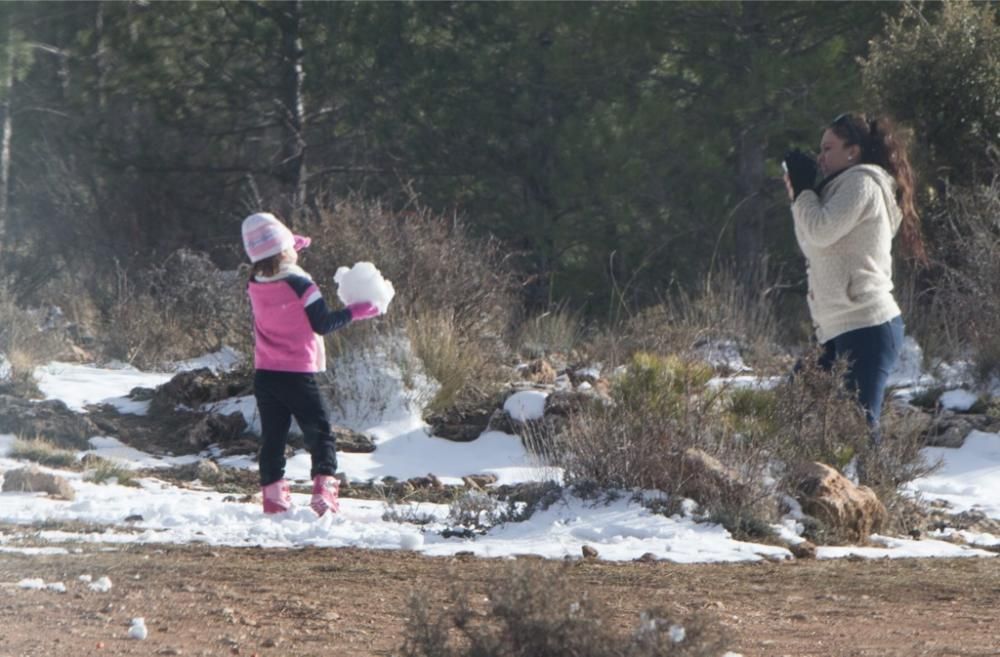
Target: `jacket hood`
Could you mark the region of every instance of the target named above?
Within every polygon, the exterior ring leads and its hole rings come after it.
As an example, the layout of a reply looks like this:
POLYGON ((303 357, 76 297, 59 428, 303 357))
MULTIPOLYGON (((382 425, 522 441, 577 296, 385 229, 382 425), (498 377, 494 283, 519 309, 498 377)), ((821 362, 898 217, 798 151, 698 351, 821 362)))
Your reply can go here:
POLYGON ((878 184, 884 199, 884 204, 887 210, 893 235, 897 233, 902 220, 902 214, 896 198, 896 183, 892 176, 884 169, 878 165, 862 164, 849 168, 844 174, 851 175, 867 175, 878 184))

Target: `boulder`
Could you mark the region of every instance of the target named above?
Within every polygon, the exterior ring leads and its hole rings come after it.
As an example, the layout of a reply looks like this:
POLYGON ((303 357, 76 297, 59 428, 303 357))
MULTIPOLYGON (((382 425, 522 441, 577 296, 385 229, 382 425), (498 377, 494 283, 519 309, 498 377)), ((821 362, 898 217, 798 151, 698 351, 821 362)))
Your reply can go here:
POLYGON ((197 410, 205 403, 251 394, 252 385, 249 381, 230 377, 228 380, 206 368, 202 368, 179 373, 166 383, 156 388, 150 404, 150 411, 154 416, 173 413, 178 407, 197 410))
POLYGON ((441 412, 432 414, 426 420, 434 436, 457 442, 467 442, 475 440, 489 427, 491 419, 497 409, 496 401, 489 401, 479 405, 465 405, 452 407, 441 412))
POLYGON ((879 531, 887 520, 887 511, 872 489, 866 486, 857 486, 833 468, 821 463, 810 463, 803 466, 795 477, 796 484, 795 497, 799 502, 804 513, 814 517, 821 522, 831 534, 851 542, 862 542, 870 535, 879 531))
POLYGON ((69 449, 89 449, 89 438, 102 433, 95 423, 88 417, 70 410, 64 403, 58 400, 50 400, 35 402, 8 395, 0 395, 0 433, 14 434, 28 439, 43 438, 59 447, 69 449))
POLYGON ((214 462, 207 459, 202 459, 196 462, 184 465, 174 468, 174 474, 180 479, 188 481, 199 480, 203 483, 210 484, 218 480, 220 476, 220 467, 214 462))
POLYGON ((63 477, 41 471, 36 465, 26 467, 8 471, 4 473, 3 492, 44 492, 55 498, 70 501, 75 500, 75 492, 68 480, 63 477))

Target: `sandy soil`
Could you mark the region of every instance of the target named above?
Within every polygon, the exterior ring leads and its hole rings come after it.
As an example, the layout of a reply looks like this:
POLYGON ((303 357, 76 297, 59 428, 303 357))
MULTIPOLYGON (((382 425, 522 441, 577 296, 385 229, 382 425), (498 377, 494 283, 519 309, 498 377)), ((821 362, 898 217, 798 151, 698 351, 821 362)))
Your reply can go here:
MULTIPOLYGON (((430 558, 411 553, 345 549, 274 550, 152 546, 115 547, 80 544, 70 555, 36 556, 0 552, 0 656, 211 655, 382 656, 400 654, 410 596, 416 593, 445 604, 449 582, 485 594, 510 562, 467 557, 430 558), (66 584, 67 593, 24 590, 16 585, 25 577, 66 584), (108 593, 94 592, 78 579, 80 575, 109 576, 114 586, 108 593), (144 642, 127 638, 129 620, 142 615, 150 632, 144 642)), ((1000 655, 1000 558, 972 558, 956 560, 849 560, 713 565, 579 561, 565 571, 572 585, 585 588, 623 629, 636 626, 639 611, 655 606, 678 610, 679 614, 702 613, 730 637, 729 648, 748 657, 918 656, 979 657, 1000 655)))

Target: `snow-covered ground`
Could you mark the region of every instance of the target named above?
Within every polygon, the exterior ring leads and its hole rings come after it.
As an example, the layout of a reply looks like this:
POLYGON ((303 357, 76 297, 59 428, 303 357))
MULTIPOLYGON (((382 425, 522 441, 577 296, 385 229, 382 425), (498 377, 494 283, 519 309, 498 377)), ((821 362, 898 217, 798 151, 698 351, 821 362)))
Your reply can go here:
MULTIPOLYGON (((75 501, 60 501, 32 493, 0 493, 0 522, 23 527, 23 532, 0 534, 0 550, 39 554, 74 549, 80 543, 197 543, 213 545, 283 547, 314 546, 348 546, 419 551, 433 556, 467 552, 500 558, 529 553, 551 558, 578 557, 584 544, 595 548, 603 560, 633 560, 649 552, 658 558, 685 563, 791 558, 786 548, 737 541, 721 526, 697 522, 688 514, 667 517, 653 513, 626 494, 613 501, 593 502, 568 497, 524 521, 502 524, 475 538, 443 538, 440 531, 447 526, 449 506, 437 504, 388 505, 380 500, 342 499, 340 515, 317 518, 308 506, 307 495, 292 495, 299 508, 281 516, 263 516, 257 503, 241 503, 219 492, 181 488, 152 477, 140 479, 140 488, 88 482, 79 472, 57 471, 70 481, 76 493, 75 501), (42 519, 51 522, 76 521, 108 528, 88 534, 32 528, 42 519), (49 548, 19 548, 16 544, 26 536, 49 543, 49 548)), ((471 443, 456 443, 429 436, 418 415, 399 408, 361 429, 376 439, 377 450, 370 454, 340 454, 340 469, 354 482, 390 476, 402 479, 434 473, 446 483, 459 482, 462 475, 496 474, 499 484, 560 479, 560 471, 535 463, 515 436, 490 431, 471 443)), ((944 461, 939 472, 910 484, 911 493, 948 502, 958 511, 975 509, 1000 520, 1000 435, 975 433, 958 449, 927 449, 928 457, 944 461)), ((135 386, 154 387, 167 381, 173 374, 55 363, 38 370, 39 384, 46 397, 61 399, 74 409, 98 401, 111 402, 124 412, 144 413, 145 407, 124 397, 135 386)), ((963 533, 964 546, 942 536, 915 540, 874 536, 874 547, 820 547, 819 558, 835 558, 852 554, 867 557, 997 556, 973 546, 1000 544, 1000 536, 963 533)), ((191 462, 198 457, 165 457, 146 454, 108 437, 94 436, 89 451, 131 467, 156 468, 191 462)), ((509 401, 511 413, 526 418, 538 415, 542 402, 534 392, 509 401)), ((287 475, 298 483, 308 481, 309 455, 300 452, 289 461, 287 475)), ((14 436, 0 434, 0 472, 25 465, 8 457, 14 436)), ((227 401, 225 407, 243 412, 253 423, 255 412, 252 397, 227 401)), ((224 466, 256 469, 252 454, 222 459, 224 466)), ((213 365, 224 368, 231 356, 217 353, 213 365)), ((786 535, 796 527, 790 519, 779 528, 786 535)), ((184 368, 205 365, 204 361, 190 361, 184 368)), ((967 400, 955 393, 955 402, 967 400)))

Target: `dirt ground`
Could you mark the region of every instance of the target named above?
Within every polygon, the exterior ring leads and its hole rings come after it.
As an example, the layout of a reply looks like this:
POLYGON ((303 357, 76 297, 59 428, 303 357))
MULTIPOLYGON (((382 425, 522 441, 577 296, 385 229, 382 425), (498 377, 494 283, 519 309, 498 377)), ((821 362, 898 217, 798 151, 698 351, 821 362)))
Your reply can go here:
MULTIPOLYGON (((134 655, 383 656, 400 654, 409 597, 415 593, 444 604, 452 581, 485 593, 510 562, 467 557, 430 558, 411 553, 352 549, 273 550, 159 546, 102 546, 83 544, 70 546, 70 555, 36 556, 0 552, 0 656, 68 657, 134 655), (16 584, 26 577, 65 583, 68 592, 22 589, 16 584), (129 620, 142 615, 150 632, 144 642, 127 638, 129 620), (91 591, 79 576, 109 577, 114 587, 107 593, 91 591)), ((639 611, 655 606, 704 614, 730 637, 729 649, 749 657, 917 656, 980 657, 1000 655, 1000 557, 947 560, 849 560, 713 565, 579 561, 565 570, 573 585, 586 589, 624 629, 636 627, 639 611)))

